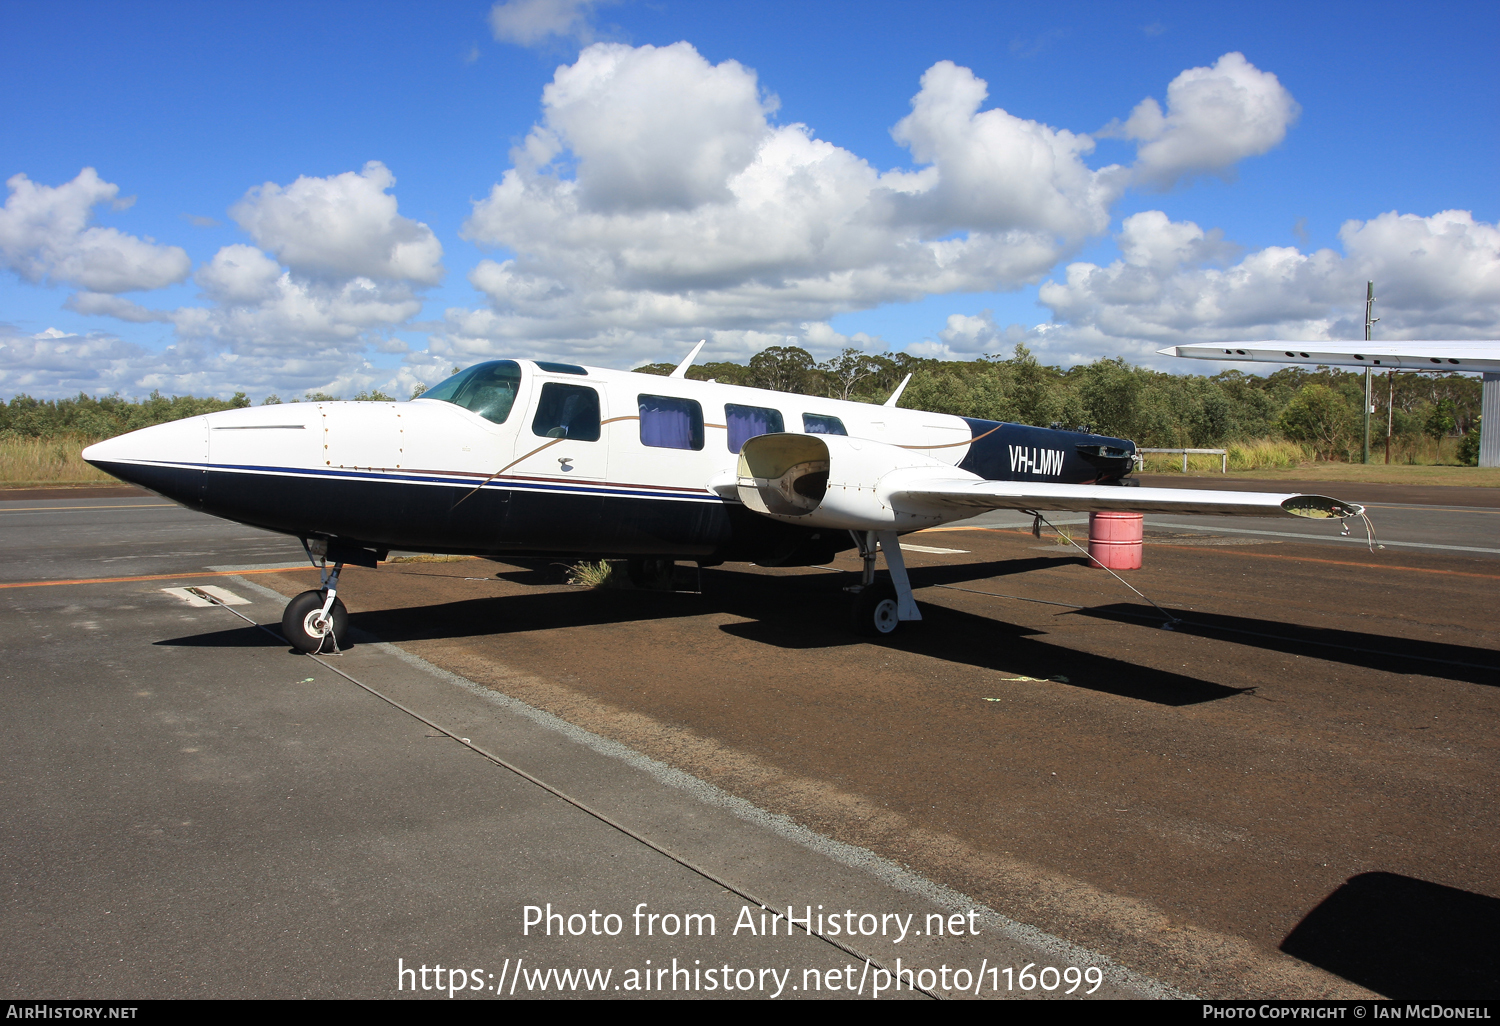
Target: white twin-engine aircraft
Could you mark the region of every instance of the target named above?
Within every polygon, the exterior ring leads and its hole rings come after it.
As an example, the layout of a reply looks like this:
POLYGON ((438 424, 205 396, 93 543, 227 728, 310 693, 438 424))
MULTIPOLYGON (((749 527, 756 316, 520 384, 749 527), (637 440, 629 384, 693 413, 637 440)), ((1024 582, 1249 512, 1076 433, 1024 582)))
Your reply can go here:
POLYGON ((1136 447, 1129 440, 895 408, 901 388, 882 406, 686 379, 695 351, 668 377, 540 361, 494 360, 471 366, 409 402, 311 402, 232 410, 142 429, 88 447, 84 459, 117 477, 214 516, 297 537, 323 572, 322 585, 291 600, 282 621, 287 640, 307 652, 342 643, 347 617, 336 588, 343 564, 373 566, 393 549, 500 557, 625 558, 638 575, 649 561, 751 562, 768 567, 824 564, 839 551, 856 547, 865 561, 861 584, 853 586, 855 626, 864 634, 889 634, 901 621, 920 620, 897 541, 900 535, 1000 508, 1030 511, 1125 511, 1338 518, 1361 515, 1362 507, 1323 496, 1127 487, 1136 447), (876 553, 884 551, 890 582, 875 580, 876 553))

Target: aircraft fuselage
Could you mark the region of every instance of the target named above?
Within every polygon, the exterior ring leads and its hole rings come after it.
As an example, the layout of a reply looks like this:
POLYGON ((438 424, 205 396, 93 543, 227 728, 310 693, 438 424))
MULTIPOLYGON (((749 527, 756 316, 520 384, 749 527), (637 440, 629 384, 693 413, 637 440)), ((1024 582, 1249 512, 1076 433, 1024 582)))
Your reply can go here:
POLYGON ((85 451, 85 459, 115 476, 215 516, 303 538, 328 539, 345 551, 397 549, 501 556, 634 557, 809 566, 854 545, 848 532, 778 522, 744 508, 734 490, 739 447, 747 437, 774 431, 845 435, 912 450, 985 479, 1076 484, 1117 482, 1129 472, 1134 445, 1127 440, 686 379, 527 361, 491 361, 465 371, 412 402, 306 402, 227 411, 148 428, 99 443, 85 451))

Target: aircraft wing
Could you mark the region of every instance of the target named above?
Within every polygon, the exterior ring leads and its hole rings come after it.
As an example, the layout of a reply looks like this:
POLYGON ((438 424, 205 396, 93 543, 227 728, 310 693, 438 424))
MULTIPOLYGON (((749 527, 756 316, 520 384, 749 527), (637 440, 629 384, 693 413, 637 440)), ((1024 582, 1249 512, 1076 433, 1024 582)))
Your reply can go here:
POLYGON ((1157 351, 1160 355, 1211 360, 1289 364, 1368 367, 1378 369, 1500 373, 1500 341, 1418 341, 1390 342, 1265 340, 1252 342, 1229 342, 1194 344, 1167 347, 1157 351))
POLYGON ((1363 506, 1321 495, 1214 490, 1109 486, 930 478, 898 484, 884 496, 894 508, 913 512, 1005 509, 1078 512, 1126 512, 1337 519, 1361 515, 1363 506))
POLYGON ((981 511, 1001 509, 1079 512, 1128 512, 1337 519, 1363 515, 1361 505, 1321 495, 1198 489, 1159 488, 986 479, 919 453, 875 441, 837 436, 779 433, 754 436, 743 444, 733 490, 750 510, 784 521, 848 530, 902 530, 965 518, 981 511))

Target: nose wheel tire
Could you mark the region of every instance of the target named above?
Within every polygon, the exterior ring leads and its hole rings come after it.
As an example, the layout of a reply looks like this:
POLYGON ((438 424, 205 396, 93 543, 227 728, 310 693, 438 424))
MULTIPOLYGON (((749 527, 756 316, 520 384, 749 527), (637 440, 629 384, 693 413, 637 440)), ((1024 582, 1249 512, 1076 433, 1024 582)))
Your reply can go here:
POLYGON ((336 598, 326 621, 320 618, 326 595, 316 589, 298 594, 286 607, 282 620, 282 634, 292 646, 302 652, 313 654, 325 651, 329 652, 346 647, 348 613, 342 601, 336 598))
POLYGON ((897 595, 894 587, 887 582, 876 582, 866 587, 854 597, 852 605, 852 625, 856 633, 868 637, 883 637, 891 635, 899 625, 897 595))

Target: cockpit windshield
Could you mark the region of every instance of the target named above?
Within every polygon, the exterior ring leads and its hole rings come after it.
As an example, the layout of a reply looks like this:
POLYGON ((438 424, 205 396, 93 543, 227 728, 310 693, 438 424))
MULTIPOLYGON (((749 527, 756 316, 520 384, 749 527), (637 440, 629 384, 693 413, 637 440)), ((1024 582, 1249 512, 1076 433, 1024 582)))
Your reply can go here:
POLYGON ((516 362, 507 360, 480 363, 449 378, 421 394, 419 398, 446 401, 467 409, 497 424, 504 423, 513 407, 521 378, 521 369, 516 362))

